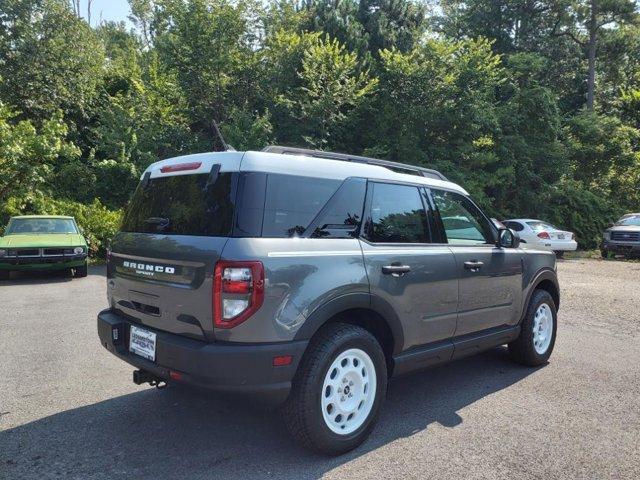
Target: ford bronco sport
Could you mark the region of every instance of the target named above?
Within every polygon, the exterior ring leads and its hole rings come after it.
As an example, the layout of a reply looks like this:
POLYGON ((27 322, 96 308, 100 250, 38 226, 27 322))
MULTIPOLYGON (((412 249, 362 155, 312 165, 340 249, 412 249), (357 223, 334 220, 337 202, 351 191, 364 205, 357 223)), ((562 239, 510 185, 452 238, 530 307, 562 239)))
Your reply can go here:
POLYGON ((111 243, 107 271, 109 308, 98 314, 98 333, 103 347, 133 366, 135 383, 179 382, 220 391, 243 392, 281 405, 288 430, 305 446, 324 453, 339 454, 358 446, 371 432, 383 402, 389 378, 464 357, 506 343, 514 360, 529 367, 546 363, 554 346, 560 297, 553 253, 520 249, 517 234, 507 229, 497 229, 463 189, 435 171, 376 159, 282 147, 268 147, 263 151, 205 153, 169 159, 152 164, 144 173, 125 214, 122 227, 111 243))

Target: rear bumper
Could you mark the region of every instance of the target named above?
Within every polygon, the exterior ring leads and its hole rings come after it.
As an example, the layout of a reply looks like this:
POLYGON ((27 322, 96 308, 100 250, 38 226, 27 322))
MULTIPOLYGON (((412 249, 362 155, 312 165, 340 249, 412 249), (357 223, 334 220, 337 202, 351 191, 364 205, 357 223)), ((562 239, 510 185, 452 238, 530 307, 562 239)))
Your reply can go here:
POLYGON ((0 270, 52 270, 79 267, 85 264, 87 255, 83 254, 80 255, 52 256, 30 257, 13 257, 15 258, 5 257, 0 260, 0 270))
POLYGON ((577 242, 572 240, 573 241, 556 241, 552 240, 548 243, 550 244, 549 248, 554 251, 575 251, 577 248, 577 242))
POLYGON ((611 241, 604 241, 601 247, 603 250, 614 253, 623 254, 627 254, 640 255, 640 243, 619 242, 611 241))
POLYGON ((128 351, 129 331, 132 321, 108 309, 98 313, 97 324, 100 341, 105 348, 118 357, 137 368, 148 371, 161 378, 170 380, 170 371, 180 373, 181 379, 175 381, 217 391, 249 394, 266 403, 275 404, 281 403, 287 398, 298 363, 307 346, 308 341, 300 341, 269 344, 252 344, 208 343, 157 330, 141 325, 139 326, 156 333, 156 361, 152 362, 128 351), (273 367, 273 357, 280 355, 293 355, 292 365, 273 367), (115 341, 113 330, 119 332, 115 341))

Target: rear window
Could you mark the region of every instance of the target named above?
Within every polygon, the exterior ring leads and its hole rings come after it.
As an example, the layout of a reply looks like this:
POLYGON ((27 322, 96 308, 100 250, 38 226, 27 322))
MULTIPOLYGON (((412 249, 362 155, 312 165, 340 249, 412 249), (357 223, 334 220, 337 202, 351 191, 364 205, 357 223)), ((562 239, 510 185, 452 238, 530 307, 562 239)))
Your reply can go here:
POLYGON ((157 233, 169 235, 216 236, 227 236, 231 234, 233 222, 235 190, 237 182, 237 173, 220 173, 213 184, 207 185, 209 174, 167 176, 151 179, 146 187, 140 184, 131 199, 123 220, 122 231, 142 233, 157 233))
POLYGON ((538 221, 534 221, 530 222, 526 222, 534 231, 551 230, 556 230, 556 227, 546 222, 538 221))

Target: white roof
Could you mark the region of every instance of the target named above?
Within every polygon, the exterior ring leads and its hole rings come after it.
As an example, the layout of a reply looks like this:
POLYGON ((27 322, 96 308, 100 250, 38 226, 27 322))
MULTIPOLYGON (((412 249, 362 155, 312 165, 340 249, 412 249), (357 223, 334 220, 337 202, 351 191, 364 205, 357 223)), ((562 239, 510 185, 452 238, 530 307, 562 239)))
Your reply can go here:
POLYGON ((455 191, 467 195, 466 190, 452 182, 414 175, 398 173, 383 166, 306 156, 254 151, 241 152, 229 151, 227 152, 211 152, 188 155, 171 158, 153 163, 143 172, 141 179, 149 171, 151 178, 166 176, 207 173, 211 170, 212 164, 221 164, 220 172, 232 172, 243 171, 273 173, 342 180, 351 177, 359 177, 377 180, 392 180, 406 182, 455 191), (182 163, 200 163, 200 167, 190 170, 162 173, 161 168, 168 165, 173 165, 182 163))

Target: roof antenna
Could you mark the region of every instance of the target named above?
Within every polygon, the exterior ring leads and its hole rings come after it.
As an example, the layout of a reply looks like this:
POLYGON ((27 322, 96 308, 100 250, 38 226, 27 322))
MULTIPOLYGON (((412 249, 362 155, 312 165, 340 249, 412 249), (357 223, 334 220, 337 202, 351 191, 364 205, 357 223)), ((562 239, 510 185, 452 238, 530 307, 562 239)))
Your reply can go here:
MULTIPOLYGON (((214 135, 220 142, 222 147, 222 151, 235 151, 235 150, 231 145, 227 144, 220 130, 216 121, 212 119, 212 128, 214 135)), ((215 148, 215 142, 214 145, 214 151, 220 151, 215 148)))

